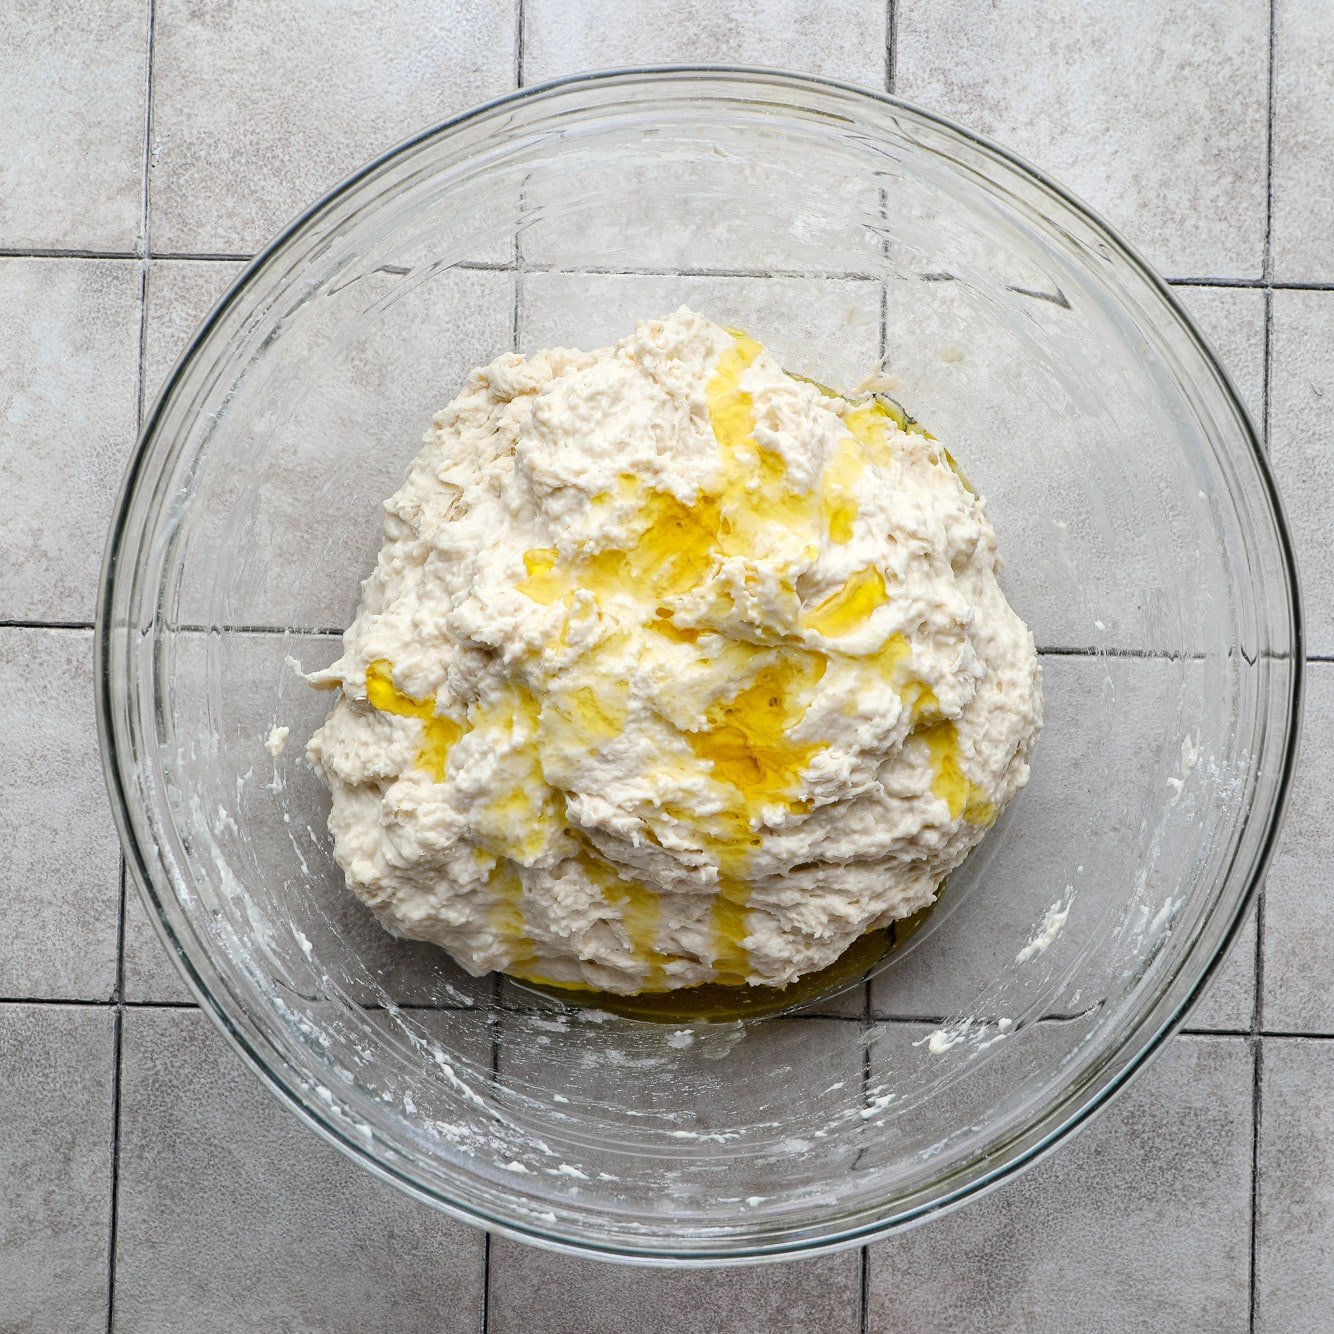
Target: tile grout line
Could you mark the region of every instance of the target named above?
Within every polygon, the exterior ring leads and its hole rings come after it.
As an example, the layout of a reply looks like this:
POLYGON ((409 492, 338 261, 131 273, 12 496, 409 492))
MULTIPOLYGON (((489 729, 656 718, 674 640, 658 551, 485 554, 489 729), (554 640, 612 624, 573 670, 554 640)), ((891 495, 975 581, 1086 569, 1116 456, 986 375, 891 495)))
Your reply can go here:
POLYGON ((523 88, 525 51, 525 19, 524 0, 516 0, 515 41, 515 86, 516 90, 523 88))
MULTIPOLYGON (((112 1167, 107 1272, 106 1334, 114 1332, 117 1259, 122 1076, 124 1052, 126 897, 128 869, 121 851, 118 901, 116 979, 114 994, 112 1120, 112 1167)), ((155 0, 148 0, 146 9, 145 96, 141 186, 140 287, 140 312, 138 334, 135 406, 136 437, 142 429, 146 343, 148 274, 151 261, 149 172, 151 157, 153 114, 153 71, 155 0)))
MULTIPOLYGON (((870 1107, 871 1069, 871 1034, 873 1030, 871 995, 871 981, 867 979, 862 982, 862 1013, 859 1019, 861 1048, 861 1091, 863 1112, 870 1107)), ((869 1245, 864 1243, 859 1250, 859 1334, 867 1334, 869 1318, 869 1245)))
POLYGON ((1274 182, 1274 135, 1276 104, 1276 35, 1277 25, 1276 0, 1268 0, 1268 32, 1269 36, 1267 70, 1266 107, 1266 176, 1265 221, 1262 260, 1262 279, 1267 286, 1273 286, 1273 267, 1272 244, 1274 182))
MULTIPOLYGON (((849 270, 818 272, 794 270, 746 270, 707 266, 670 269, 591 267, 565 268, 541 264, 531 266, 530 272, 604 276, 645 277, 657 276, 754 279, 789 278, 852 282, 875 282, 875 275, 849 270)), ((1201 287, 1218 289, 1334 292, 1334 280, 1281 280, 1270 277, 1208 276, 1163 276, 1163 280, 1169 287, 1201 287)), ((0 246, 0 259, 76 259, 130 262, 146 259, 141 251, 94 250, 0 246)), ((151 250, 146 257, 151 261, 248 264, 256 257, 253 252, 200 252, 151 250)), ((510 271, 509 261, 460 260, 452 267, 470 271, 510 271)))
POLYGON ((893 96, 896 92, 897 74, 898 0, 887 0, 886 21, 886 91, 893 96))
MULTIPOLYGON (((520 186, 519 214, 513 239, 512 255, 514 284, 512 303, 512 350, 517 354, 519 350, 520 330, 522 319, 522 279, 526 270, 522 236, 522 224, 526 208, 526 193, 527 177, 520 186)), ((516 90, 523 88, 525 45, 525 13, 523 0, 516 0, 515 21, 515 40, 514 81, 516 90)))
MULTIPOLYGON (((758 280, 801 279, 840 282, 874 282, 874 275, 851 271, 803 272, 792 270, 753 271, 709 268, 661 270, 648 268, 622 269, 595 267, 565 269, 539 264, 530 267, 532 273, 552 273, 578 276, 643 277, 689 277, 758 280)), ((1170 277, 1162 279, 1169 287, 1245 291, 1334 292, 1334 281, 1270 280, 1255 278, 1170 277)), ((144 255, 128 252, 33 250, 0 247, 0 259, 60 260, 65 259, 127 263, 144 261, 144 255)), ((251 254, 165 252, 153 251, 146 257, 151 262, 187 262, 213 264, 248 264, 256 257, 251 254)), ((468 271, 507 272, 513 270, 510 262, 461 260, 452 267, 468 271)), ((1026 292, 1020 295, 1038 295, 1026 292)))
POLYGON ((1271 407, 1273 322, 1274 288, 1268 285, 1263 292, 1262 367, 1262 401, 1261 444, 1266 457, 1270 457, 1270 429, 1271 407))
POLYGON ((860 1249, 859 1284, 860 1291, 859 1306, 859 1334, 869 1334, 869 1245, 864 1244, 860 1249))
MULTIPOLYGON (((1255 989, 1251 1023, 1252 1065, 1252 1127, 1248 1273, 1248 1329, 1255 1334, 1257 1319, 1259 1264, 1259 1215, 1261 1184, 1261 1130, 1264 1062, 1263 1057, 1265 906, 1264 884, 1257 892, 1254 983, 1255 989)), ((1266 144, 1265 209, 1262 266, 1264 297, 1262 419, 1262 443, 1266 456, 1270 455, 1270 439, 1273 351, 1273 247, 1275 111, 1276 107, 1277 23, 1276 0, 1269 0, 1266 90, 1266 144)))
MULTIPOLYGON (((1254 994, 1251 1023, 1252 1063, 1252 1127, 1248 1289, 1250 1334, 1255 1334, 1256 1325, 1259 1267, 1260 1142, 1263 1093, 1263 1009, 1266 887, 1262 882, 1256 896, 1256 936, 1254 956, 1254 994)), ((1273 286, 1268 284, 1264 290, 1261 444, 1266 457, 1272 457, 1270 448, 1273 348, 1273 286)), ((1268 266, 1271 260, 1267 221, 1264 264, 1268 266)), ((1273 58, 1271 25, 1271 65, 1273 58)), ((1272 184, 1268 198, 1272 201, 1272 184)), ((1311 663, 1319 659, 1307 658, 1311 663)))
MULTIPOLYGON (((499 1019, 502 1012, 499 1007, 503 985, 500 973, 494 973, 491 991, 491 1003, 487 1013, 487 1026, 489 1034, 492 1098, 499 1083, 500 1054, 499 1037, 499 1019)), ((482 1279, 482 1315, 481 1334, 490 1334, 490 1308, 491 1268, 493 1239, 490 1229, 483 1232, 482 1279)))
POLYGON ((111 1012, 126 1009, 199 1009, 194 1001, 136 1001, 126 1000, 119 1002, 114 996, 105 1000, 84 998, 29 996, 2 996, 0 1000, 0 1005, 47 1007, 69 1007, 85 1009, 105 1009, 111 1012))
POLYGON ((483 1231, 482 1287, 481 1334, 489 1334, 490 1323, 489 1304, 492 1237, 491 1231, 483 1231))
POLYGON ((50 621, 7 618, 0 620, 0 629, 30 629, 56 631, 90 631, 96 628, 93 621, 50 621))
POLYGON ((150 251, 147 257, 152 260, 188 261, 206 263, 249 263, 255 258, 257 252, 247 253, 228 252, 150 251))
POLYGON ((140 251, 106 251, 77 248, 39 247, 0 247, 0 258, 15 259, 79 259, 133 261, 141 258, 140 251))
MULTIPOLYGON (((0 1006, 63 1007, 106 1010, 110 1012, 144 1010, 200 1010, 197 1002, 178 1000, 125 1000, 66 997, 16 996, 0 996, 0 1006)), ((1334 1042, 1334 1032, 1303 1031, 1294 1029, 1261 1029, 1257 1032, 1249 1028, 1221 1027, 1205 1028, 1186 1025, 1177 1031, 1183 1036, 1250 1041, 1254 1039, 1324 1043, 1334 1042)), ((939 1026, 949 1021, 946 1015, 872 1014, 869 1019, 871 1026, 939 1026)), ((835 1022, 861 1025, 863 1015, 814 1011, 773 1015, 774 1022, 835 1022)), ((481 1013, 476 1006, 430 1004, 423 1002, 402 1002, 394 1005, 394 1009, 411 1012, 466 1014, 473 1015, 481 1013)), ((495 1012, 499 1015, 548 1015, 549 1010, 508 1006, 495 1012)), ((1035 1023, 1066 1023, 1081 1016, 1043 1015, 1035 1023)), ((388 1007, 367 1003, 360 1007, 374 1012, 388 1007)))
POLYGON ((112 1131, 107 1258, 106 1325, 107 1334, 112 1334, 114 1328, 115 1280, 118 1232, 119 1149, 121 1110, 123 1028, 123 1012, 118 1006, 113 1012, 113 1054, 111 1099, 112 1131))
POLYGON ((1202 287, 1244 290, 1266 289, 1300 291, 1334 291, 1334 281, 1277 280, 1262 276, 1258 278, 1212 278, 1208 277, 1168 278, 1164 280, 1169 286, 1202 287))
MULTIPOLYGON (((1249 1273, 1247 1277, 1250 1334, 1254 1334, 1259 1288, 1259 1188, 1262 1102, 1265 1097, 1265 949, 1265 887, 1262 883, 1255 897, 1255 996, 1251 1011, 1251 1174, 1249 1273)), ((1270 405, 1274 380, 1274 286, 1270 283, 1265 286, 1265 328, 1263 332, 1263 361, 1261 369, 1261 446, 1267 458, 1274 458, 1270 451, 1270 405)), ((1270 123, 1269 184, 1266 189, 1265 266, 1267 272, 1271 264, 1270 227, 1273 204, 1273 122, 1274 4, 1270 1, 1270 123)), ((1307 664, 1319 661, 1309 654, 1307 664)))
POLYGON ((1259 1266, 1258 1230, 1260 1195, 1260 1140, 1263 1094, 1263 1036, 1257 1035, 1251 1039, 1252 1051, 1252 1124, 1249 1258, 1248 1292, 1249 1296, 1249 1330, 1254 1334, 1256 1327, 1259 1266))
MULTIPOLYGON (((863 979, 861 986, 862 1000, 861 1014, 858 1018, 860 1033, 861 1061, 861 1097, 863 1113, 870 1108, 872 1068, 871 1044, 875 1021, 872 999, 872 979, 868 977, 863 979)), ((863 1244, 859 1251, 860 1278, 859 1283, 859 1310, 860 1334, 866 1334, 869 1317, 868 1299, 869 1281, 869 1244, 863 1244)))
POLYGON ((124 948, 127 869, 123 854, 119 857, 118 894, 118 920, 116 938, 117 961, 111 1005, 113 1046, 112 1051, 111 1124, 111 1159, 107 1261, 107 1334, 112 1334, 114 1314, 115 1279, 118 1233, 119 1152, 121 1123, 124 1005, 124 948))

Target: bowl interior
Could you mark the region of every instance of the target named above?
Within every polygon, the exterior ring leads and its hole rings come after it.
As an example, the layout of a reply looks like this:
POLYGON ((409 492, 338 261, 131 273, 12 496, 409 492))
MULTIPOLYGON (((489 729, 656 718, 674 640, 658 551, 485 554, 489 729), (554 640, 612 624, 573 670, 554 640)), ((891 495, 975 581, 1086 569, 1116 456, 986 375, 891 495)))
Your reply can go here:
POLYGON ((686 1259, 767 1253, 836 1242, 966 1195, 1075 1120, 1149 1048, 1197 986, 1239 920, 1281 799, 1296 689, 1294 595, 1283 536, 1249 424, 1195 334, 1134 259, 1082 211, 996 152, 910 108, 808 80, 695 72, 594 80, 511 101, 402 149, 320 207, 261 260, 197 340, 152 419, 115 535, 103 620, 111 760, 134 862, 169 941, 243 1048, 309 1117, 385 1173, 444 1204, 531 1236, 614 1253, 686 1259), (380 506, 468 370, 510 348, 600 345, 683 303, 762 339, 794 371, 847 387, 882 367, 901 402, 949 447, 989 505, 1011 598, 1042 651, 1047 719, 1028 785, 912 937, 863 978, 777 1017, 664 1026, 569 1006, 497 979, 470 979, 434 948, 390 939, 344 889, 325 828, 327 799, 302 750, 329 702, 295 675, 332 662, 380 540, 380 506), (279 757, 264 747, 272 726, 291 729, 279 757))

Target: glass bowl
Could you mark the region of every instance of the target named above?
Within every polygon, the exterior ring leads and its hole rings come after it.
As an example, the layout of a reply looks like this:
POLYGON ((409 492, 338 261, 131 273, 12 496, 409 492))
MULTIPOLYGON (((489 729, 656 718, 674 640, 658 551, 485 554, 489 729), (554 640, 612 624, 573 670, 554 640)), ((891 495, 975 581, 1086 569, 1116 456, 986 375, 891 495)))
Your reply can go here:
POLYGON ((362 170, 290 226, 247 270, 199 331, 151 414, 125 480, 109 541, 98 620, 99 714, 107 774, 129 864, 164 942, 203 1005, 270 1088, 346 1153, 421 1198, 482 1225, 569 1250, 657 1262, 714 1262, 836 1247, 903 1226, 984 1190, 1052 1145, 1104 1103, 1180 1021, 1226 952, 1271 853, 1291 767, 1301 698, 1300 620, 1293 560, 1270 473, 1238 395, 1168 288, 1087 208, 1008 154, 916 107, 824 80, 754 70, 669 69, 582 77, 510 95, 422 134, 362 170), (1047 718, 1027 786, 924 919, 886 954, 822 994, 783 997, 781 1013, 662 1024, 565 1003, 507 981, 466 977, 442 952, 389 938, 343 887, 325 828, 326 797, 302 750, 329 703, 296 675, 332 662, 380 540, 379 508, 470 367, 510 348, 602 344, 681 303, 763 339, 793 372, 848 386, 883 364, 902 402, 950 447, 990 505, 1010 598, 1042 648, 1047 718), (265 748, 273 727, 291 729, 281 754, 265 748))

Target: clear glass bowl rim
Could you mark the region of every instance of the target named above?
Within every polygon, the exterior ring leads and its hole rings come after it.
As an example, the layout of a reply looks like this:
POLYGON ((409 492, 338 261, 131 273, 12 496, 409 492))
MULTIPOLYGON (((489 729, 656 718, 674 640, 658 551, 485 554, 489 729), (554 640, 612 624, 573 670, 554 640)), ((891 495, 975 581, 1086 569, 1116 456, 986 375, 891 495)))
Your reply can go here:
MULTIPOLYGON (((172 369, 142 425, 115 503, 102 565, 95 623, 95 702, 103 769, 127 866, 160 940, 206 1014, 266 1087, 322 1138, 382 1179, 459 1219, 558 1251, 642 1264, 713 1265, 781 1259, 851 1246, 916 1223, 988 1191, 1046 1154, 1100 1110, 1152 1057, 1179 1026, 1221 965, 1258 893, 1280 832, 1297 755, 1304 689, 1304 631, 1296 557, 1271 465, 1230 376, 1166 282, 1088 205, 1017 154, 933 111, 884 92, 817 75, 744 65, 661 65, 618 68, 570 75, 514 90, 425 128, 367 162, 291 220, 245 267, 197 330, 172 369), (688 83, 692 80, 731 86, 742 97, 769 87, 798 98, 803 91, 838 96, 919 119, 1020 174, 1085 221, 1165 304, 1214 372, 1238 417, 1274 530, 1288 599, 1269 624, 1286 625, 1289 671, 1281 763, 1266 811, 1252 809, 1247 823, 1263 816, 1265 829, 1229 918, 1193 982, 1158 1000, 1100 1071, 1109 1076, 1080 1086, 1009 1139, 1003 1151, 929 1201, 852 1226, 790 1241, 663 1251, 594 1242, 512 1217, 499 1217, 470 1201, 449 1197, 350 1135, 325 1104, 309 1095, 258 1045, 251 1025, 220 996, 211 961, 195 957, 173 926, 166 899, 175 899, 170 872, 139 833, 134 816, 131 748, 122 749, 119 739, 126 728, 133 734, 133 684, 117 677, 115 611, 134 596, 140 534, 132 530, 130 512, 157 452, 163 412, 208 336, 243 291, 296 236, 363 181, 427 142, 513 109, 584 89, 624 87, 628 96, 645 84, 688 83)), ((1217 892, 1237 878, 1235 859, 1217 892)))

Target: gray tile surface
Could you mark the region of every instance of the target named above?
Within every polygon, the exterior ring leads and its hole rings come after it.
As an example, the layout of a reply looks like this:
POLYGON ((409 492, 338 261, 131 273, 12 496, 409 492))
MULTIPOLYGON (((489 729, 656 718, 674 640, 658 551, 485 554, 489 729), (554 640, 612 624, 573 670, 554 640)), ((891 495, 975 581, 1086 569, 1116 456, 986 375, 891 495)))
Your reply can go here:
POLYGON ((113 1016, 106 1009, 74 1006, 14 1004, 0 1007, 0 1207, 0 1329, 31 1334, 82 1334, 106 1330, 113 1093, 113 1016))
POLYGON ((712 63, 794 67, 874 87, 884 86, 887 7, 856 0, 833 0, 814 7, 799 0, 769 0, 761 17, 746 0, 689 0, 677 5, 663 5, 650 0, 593 0, 573 6, 562 0, 525 0, 524 82, 530 83, 577 71, 649 64, 712 63))
POLYGON ((933 1223, 870 1248, 868 1330, 873 1331, 1097 1330, 1106 1332, 1143 1329, 1244 1330, 1248 1320, 1251 1152, 1251 1055, 1237 1038, 1177 1037, 1143 1076, 1070 1142, 1017 1180, 933 1223))
POLYGON ((0 698, 5 699, 6 723, 0 730, 0 828, 6 851, 0 858, 0 893, 5 904, 5 930, 0 935, 0 998, 109 999, 115 987, 119 869, 118 845, 106 799, 92 711, 92 634, 85 631, 0 628, 0 698))
POLYGON ((246 452, 244 464, 212 484, 211 494, 223 498, 205 510, 194 538, 198 549, 241 544, 251 558, 215 596, 212 564, 198 560, 183 575, 179 614, 197 622, 219 617, 232 623, 344 627, 355 613, 361 580, 372 568, 383 536, 377 516, 386 497, 396 491, 436 412, 448 403, 473 367, 485 364, 512 344, 514 274, 487 269, 447 268, 409 277, 384 271, 345 287, 309 321, 290 321, 283 331, 294 384, 283 384, 283 410, 269 412, 261 388, 248 400, 243 385, 224 425, 229 446, 246 452), (257 412, 268 412, 262 451, 254 446, 253 423, 257 412))
POLYGON ((1265 296, 1262 290, 1195 286, 1178 286, 1173 290, 1202 332, 1233 381, 1258 430, 1264 417, 1265 296))
POLYGON ((1259 1146, 1260 1182, 1258 1209, 1255 1329, 1263 1334, 1316 1334, 1327 1329, 1334 1296, 1334 1120, 1328 1091, 1334 1084, 1334 1044, 1301 1040, 1265 1039, 1263 1055, 1264 1085, 1259 1146))
POLYGON ((171 960, 152 926, 138 890, 133 884, 127 884, 125 904, 123 944, 123 995, 126 1002, 193 1003, 194 998, 171 960))
POLYGON ((745 1334, 766 1334, 779 1329, 855 1334, 859 1327, 859 1256, 855 1251, 783 1265, 708 1271, 636 1270, 554 1255, 499 1238, 491 1247, 489 1314, 491 1334, 525 1334, 540 1329, 546 1334, 620 1334, 633 1330, 652 1330, 667 1334, 715 1334, 722 1330, 745 1334))
POLYGON ((1283 281, 1334 281, 1334 114, 1334 8, 1324 0, 1276 0, 1273 195, 1273 264, 1275 275, 1283 281))
POLYGON ((155 260, 150 263, 146 279, 145 341, 142 391, 144 409, 148 407, 162 388, 166 377, 199 325, 244 267, 243 263, 222 261, 155 260))
POLYGON ((1256 1000, 1256 974, 1258 914, 1253 908, 1238 933, 1229 953, 1204 996, 1186 1018, 1185 1026, 1192 1030, 1246 1031, 1252 1027, 1256 1000))
POLYGON ((482 1307, 483 1234, 427 1209, 367 1175, 306 1130, 236 1060, 201 1012, 130 1010, 125 1013, 116 1287, 116 1329, 126 1334, 187 1329, 200 1334, 270 1329, 419 1331, 427 1312, 432 1331, 477 1331, 482 1307))
POLYGON ((1334 829, 1329 818, 1334 787, 1334 662, 1309 665, 1302 746, 1286 819, 1286 829, 1266 880, 1265 913, 1263 1023, 1268 1030, 1334 1034, 1334 971, 1330 968, 1329 942, 1334 936, 1334 829))
POLYGON ((1079 194, 1169 276, 1260 276, 1265 232, 1265 147, 1268 11, 1265 0, 1203 0, 1199 4, 1166 8, 1155 0, 1135 0, 1114 6, 1043 0, 1025 6, 977 5, 968 0, 899 0, 895 86, 900 95, 944 113, 1012 148, 1079 194))
POLYGON ((0 258, 0 419, 5 422, 0 455, 0 618, 90 620, 112 500, 135 434, 140 282, 140 265, 131 261, 0 258))
POLYGON ((1330 497, 1334 489, 1334 420, 1331 416, 1334 378, 1334 291, 1276 291, 1273 296, 1272 367, 1270 421, 1271 455, 1294 539, 1303 586, 1309 652, 1324 655, 1334 654, 1334 540, 1331 536, 1330 497))
POLYGON ((566 1117, 578 1128, 578 1139, 561 1153, 590 1178, 605 1172, 624 1183, 617 1190, 646 1210, 660 1208, 664 1190, 661 1156, 674 1157, 680 1132, 710 1136, 741 1125, 755 1127, 744 1193, 770 1198, 820 1192, 831 1175, 848 1170, 857 1153, 843 1136, 825 1137, 828 1124, 861 1095, 865 1045, 861 1024, 838 1019, 783 1019, 741 1032, 730 1026, 689 1025, 638 1033, 577 1012, 567 1020, 553 1023, 551 1015, 502 1014, 497 1031, 497 1083, 520 1107, 525 1097, 550 1106, 560 1096, 551 1134, 558 1137, 566 1117), (808 1150, 797 1157, 782 1146, 803 1142, 808 1150), (640 1153, 643 1142, 654 1148, 640 1153))
MULTIPOLYGON (((16 627, 13 622, 88 622, 109 506, 135 432, 135 417, 239 264, 122 256, 248 254, 331 182, 401 136, 495 92, 583 68, 673 60, 758 61, 889 87, 999 138, 1083 195, 1169 275, 1211 280, 1177 289, 1261 421, 1267 368, 1274 458, 1302 561, 1311 651, 1334 656, 1329 396, 1334 292, 1282 289, 1334 281, 1333 11, 1321 0, 1274 0, 1272 264, 1264 253, 1269 7, 1265 0, 1216 0, 1168 9, 1147 0, 1112 8, 1055 0, 1014 7, 945 0, 841 0, 822 10, 784 0, 676 6, 547 0, 396 0, 375 12, 248 0, 154 0, 151 134, 145 139, 150 17, 148 0, 61 0, 0 15, 0 121, 17 131, 0 154, 0 256, 0 341, 0 673, 7 703, 0 810, 4 902, 0 927, 0 1330, 75 1331, 114 1330, 237 1329, 827 1329, 1246 1329, 1273 1331, 1325 1329, 1334 1269, 1334 1166, 1326 1149, 1334 1051, 1322 1037, 1265 1037, 1258 1179, 1251 1177, 1252 1038, 1183 1036, 1085 1132, 1017 1183, 868 1253, 719 1273, 623 1270, 492 1241, 412 1204, 323 1147, 259 1087, 196 1011, 152 1007, 188 999, 130 887, 124 921, 122 1111, 116 1120, 116 855, 95 754, 89 632, 16 627), (108 1283, 113 1165, 119 1144, 115 1289, 108 1283), (1251 1188, 1260 1200, 1254 1275, 1247 1250, 1251 1188), (1265 367, 1265 282, 1277 281, 1265 367)), ((1312 668, 1303 761, 1261 918, 1264 1032, 1334 1035, 1327 951, 1334 662, 1312 668)), ((1254 919, 1187 1026, 1246 1035, 1255 1017, 1254 919)), ((581 309, 616 334, 641 304, 687 293, 687 282, 609 279, 581 309)), ((531 273, 527 334, 545 340, 583 294, 531 273)), ((771 288, 701 280, 686 294, 763 323, 771 288)), ((481 299, 445 349, 468 365, 496 339, 481 299)), ((786 329, 793 345, 830 346, 832 296, 786 329)), ((871 326, 854 316, 838 341, 860 358, 871 326)), ((435 995, 430 969, 404 983, 435 995)))
POLYGON ((362 163, 411 133, 513 87, 516 21, 512 0, 409 0, 354 15, 296 0, 158 0, 155 11, 153 130, 150 182, 150 234, 155 252, 252 253, 292 216, 362 163))
POLYGON ((5 148, 0 157, 0 247, 133 251, 140 237, 147 74, 148 16, 144 0, 51 0, 38 5, 7 5, 0 12, 0 120, 5 128, 5 148))

